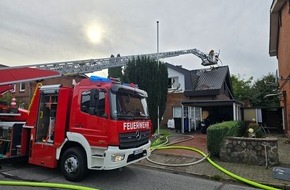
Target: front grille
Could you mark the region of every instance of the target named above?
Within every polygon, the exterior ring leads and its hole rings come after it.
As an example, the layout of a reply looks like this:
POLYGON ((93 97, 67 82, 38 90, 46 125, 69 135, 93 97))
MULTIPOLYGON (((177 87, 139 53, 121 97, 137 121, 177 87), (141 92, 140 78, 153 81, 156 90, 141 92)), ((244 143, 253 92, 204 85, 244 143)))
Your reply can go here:
POLYGON ((147 143, 148 143, 150 135, 150 130, 146 130, 148 131, 140 131, 140 132, 138 135, 137 132, 129 133, 124 133, 119 135, 120 145, 120 149, 136 148, 141 146, 147 143))

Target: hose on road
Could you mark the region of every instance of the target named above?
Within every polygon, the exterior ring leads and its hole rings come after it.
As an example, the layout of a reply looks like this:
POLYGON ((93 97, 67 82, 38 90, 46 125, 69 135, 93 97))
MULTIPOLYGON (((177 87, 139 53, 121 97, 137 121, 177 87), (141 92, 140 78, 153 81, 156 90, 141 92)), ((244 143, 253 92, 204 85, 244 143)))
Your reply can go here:
POLYGON ((75 190, 96 190, 98 189, 87 187, 70 184, 51 183, 45 182, 39 182, 21 181, 0 181, 0 186, 20 186, 33 187, 50 188, 66 189, 75 190))
MULTIPOLYGON (((173 143, 168 144, 169 142, 168 137, 170 136, 166 136, 166 138, 165 142, 162 143, 161 140, 157 140, 160 142, 155 143, 151 146, 151 150, 153 151, 155 150, 159 150, 176 149, 187 150, 199 153, 204 159, 199 160, 197 163, 200 163, 201 161, 206 159, 209 163, 217 169, 229 176, 237 180, 252 186, 255 187, 268 190, 280 190, 277 188, 273 187, 256 182, 252 180, 247 179, 237 175, 227 170, 216 163, 212 160, 210 159, 209 155, 205 154, 205 153, 198 149, 193 147, 186 146, 170 145, 173 143)), ((177 164, 171 164, 161 163, 156 162, 155 164, 165 165, 166 164, 166 166, 174 166, 177 164)), ((174 144, 179 143, 182 141, 177 141, 179 142, 175 142, 174 144)), ((190 139, 194 138, 191 135, 190 139)), ((148 161, 152 162, 149 158, 148 161)), ((191 164, 197 164, 195 163, 188 163, 191 164)), ((154 160, 153 164, 155 162, 154 160)))

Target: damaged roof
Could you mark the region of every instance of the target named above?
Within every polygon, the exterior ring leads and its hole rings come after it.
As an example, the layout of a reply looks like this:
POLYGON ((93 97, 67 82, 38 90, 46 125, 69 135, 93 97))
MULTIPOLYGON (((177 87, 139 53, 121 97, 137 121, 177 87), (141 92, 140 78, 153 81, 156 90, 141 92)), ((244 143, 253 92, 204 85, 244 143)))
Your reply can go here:
POLYGON ((191 71, 192 77, 193 85, 191 89, 186 89, 184 93, 186 97, 187 96, 211 96, 218 95, 221 93, 220 89, 224 87, 224 84, 230 95, 231 93, 232 95, 232 87, 230 79, 230 75, 228 66, 221 66, 217 67, 213 67, 209 69, 203 69, 195 70, 191 71))
POLYGON ((216 89, 220 89, 222 86, 227 76, 228 72, 228 67, 217 67, 207 71, 209 70, 200 70, 195 74, 198 75, 199 75, 199 77, 194 90, 205 90, 216 89))
POLYGON ((185 78, 185 90, 184 92, 185 96, 196 96, 217 95, 220 93, 220 89, 224 87, 224 84, 231 95, 233 93, 230 77, 229 67, 227 66, 211 67, 213 68, 203 69, 192 70, 190 71, 185 69, 180 66, 175 66, 167 63, 166 65, 170 68, 174 70, 183 74, 185 78))

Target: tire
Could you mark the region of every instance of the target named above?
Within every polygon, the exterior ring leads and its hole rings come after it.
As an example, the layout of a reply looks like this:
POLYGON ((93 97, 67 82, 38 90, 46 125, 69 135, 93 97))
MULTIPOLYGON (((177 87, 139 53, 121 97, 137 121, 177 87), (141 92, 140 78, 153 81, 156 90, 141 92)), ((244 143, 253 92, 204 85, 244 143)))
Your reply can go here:
POLYGON ((61 158, 61 171, 66 180, 76 182, 82 180, 85 176, 88 170, 87 165, 86 157, 84 151, 79 147, 72 147, 74 148, 70 148, 65 151, 61 158))

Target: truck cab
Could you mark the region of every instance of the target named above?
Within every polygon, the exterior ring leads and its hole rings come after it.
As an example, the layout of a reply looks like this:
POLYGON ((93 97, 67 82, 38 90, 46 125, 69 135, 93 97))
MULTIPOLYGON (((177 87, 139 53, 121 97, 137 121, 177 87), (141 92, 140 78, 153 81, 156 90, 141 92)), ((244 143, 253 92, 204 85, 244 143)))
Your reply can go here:
POLYGON ((67 180, 74 181, 79 181, 85 176, 87 169, 98 170, 109 170, 123 167, 127 165, 138 161, 150 155, 151 122, 149 118, 148 110, 146 100, 148 94, 144 91, 139 89, 133 84, 126 85, 104 78, 92 77, 88 79, 84 79, 73 88, 68 88, 57 85, 42 86, 39 90, 32 104, 31 110, 26 123, 23 127, 23 136, 21 148, 24 155, 25 151, 29 154, 29 163, 54 168, 60 165, 63 174, 67 180), (28 141, 30 149, 26 146, 28 141))

